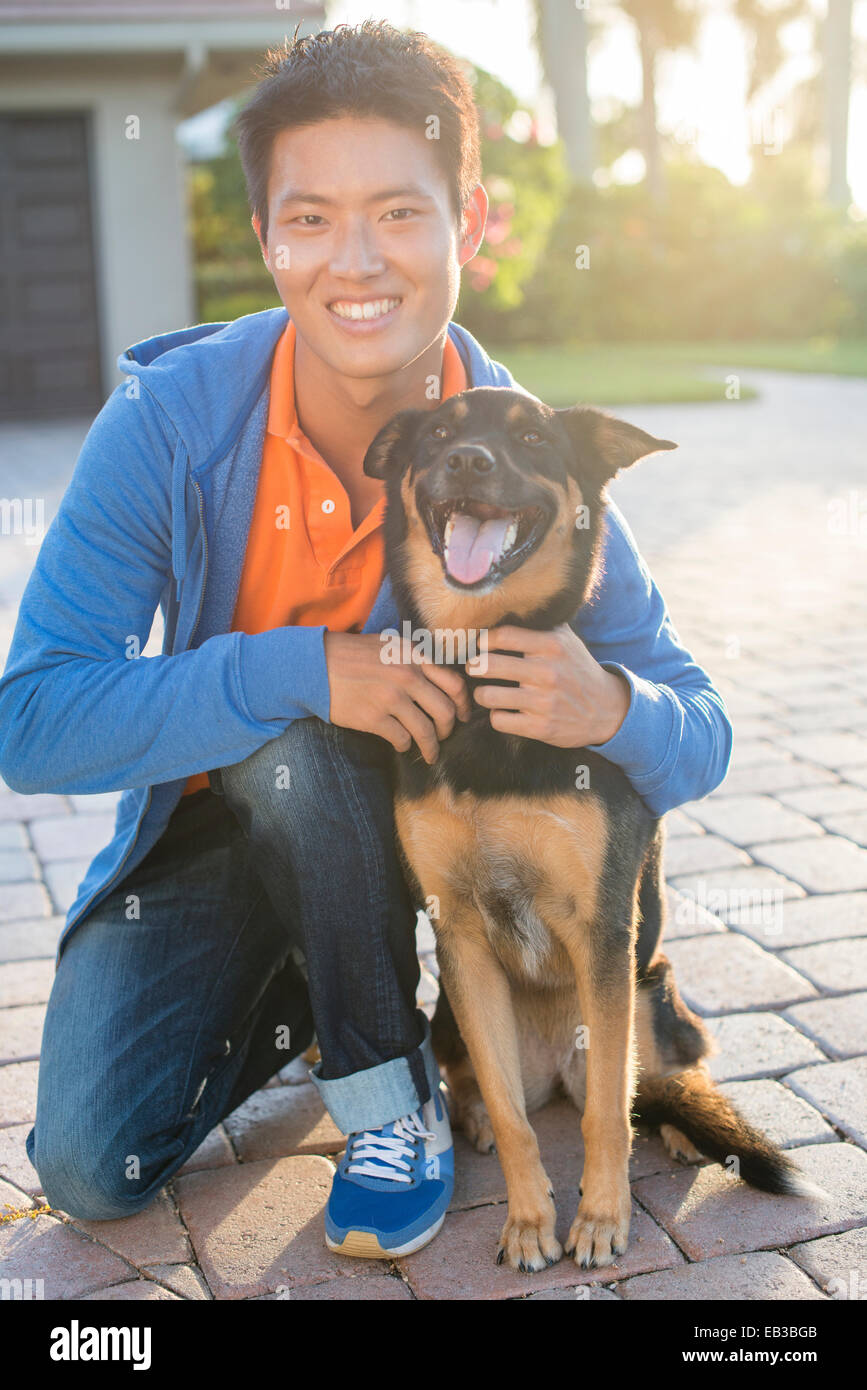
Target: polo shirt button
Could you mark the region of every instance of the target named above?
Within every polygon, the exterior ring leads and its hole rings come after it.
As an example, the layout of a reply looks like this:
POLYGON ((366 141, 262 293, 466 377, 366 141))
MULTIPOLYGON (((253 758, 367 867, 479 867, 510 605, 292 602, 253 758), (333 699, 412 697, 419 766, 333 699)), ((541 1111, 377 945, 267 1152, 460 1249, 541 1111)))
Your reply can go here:
POLYGON ((330 514, 335 511, 335 502, 331 499, 324 499, 321 504, 321 509, 323 513, 330 514))

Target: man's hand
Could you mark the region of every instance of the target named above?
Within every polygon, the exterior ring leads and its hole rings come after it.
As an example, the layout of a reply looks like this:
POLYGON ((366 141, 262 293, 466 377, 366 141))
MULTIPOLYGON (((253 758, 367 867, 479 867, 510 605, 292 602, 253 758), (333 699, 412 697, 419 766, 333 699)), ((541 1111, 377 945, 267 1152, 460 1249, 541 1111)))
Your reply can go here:
POLYGON ((438 756, 439 742, 452 732, 456 716, 466 722, 470 717, 471 709, 467 686, 461 671, 427 662, 387 663, 382 660, 383 646, 379 634, 325 633, 324 646, 330 689, 330 721, 342 727, 375 734, 390 742, 399 752, 407 752, 414 739, 426 762, 432 764, 438 756))
POLYGON ((491 709, 490 723, 494 729, 533 739, 561 748, 575 748, 606 743, 618 730, 627 714, 631 697, 628 683, 620 674, 606 671, 566 623, 547 633, 507 625, 489 630, 487 655, 482 654, 481 663, 467 662, 467 674, 518 681, 519 687, 477 685, 473 693, 477 703, 491 709), (523 653, 519 656, 502 655, 503 650, 523 653))

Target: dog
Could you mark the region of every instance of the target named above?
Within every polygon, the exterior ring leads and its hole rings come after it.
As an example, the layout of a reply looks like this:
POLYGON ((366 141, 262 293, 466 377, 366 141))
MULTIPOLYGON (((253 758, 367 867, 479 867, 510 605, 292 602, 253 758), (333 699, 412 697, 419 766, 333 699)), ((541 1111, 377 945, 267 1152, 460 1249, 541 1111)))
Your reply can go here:
MULTIPOLYGON (((608 1266, 626 1251, 631 1208, 628 1172, 633 1116, 659 1129, 669 1153, 690 1162, 704 1156, 732 1165, 749 1184, 776 1194, 816 1191, 780 1150, 745 1121, 713 1085, 705 1061, 712 1043, 703 1023, 682 1001, 660 942, 664 925, 663 829, 617 766, 591 750, 567 750, 492 729, 486 709, 474 704, 470 721, 457 723, 431 766, 415 748, 395 756, 395 828, 406 879, 431 914, 443 987, 432 1025, 433 1047, 447 1080, 456 1122, 482 1152, 497 1151, 507 1184, 508 1210, 496 1257, 527 1273, 557 1262, 563 1252, 555 1234, 555 1199, 527 1116, 562 1086, 582 1113, 585 1158, 579 1206, 565 1246, 581 1268, 608 1266)), ((379 431, 365 455, 364 472, 386 483, 385 559, 401 619, 414 632, 476 632, 506 623, 545 632, 574 619, 598 582, 607 483, 642 457, 677 446, 588 405, 558 410, 511 389, 484 387, 457 394, 430 410, 402 410, 379 431)))

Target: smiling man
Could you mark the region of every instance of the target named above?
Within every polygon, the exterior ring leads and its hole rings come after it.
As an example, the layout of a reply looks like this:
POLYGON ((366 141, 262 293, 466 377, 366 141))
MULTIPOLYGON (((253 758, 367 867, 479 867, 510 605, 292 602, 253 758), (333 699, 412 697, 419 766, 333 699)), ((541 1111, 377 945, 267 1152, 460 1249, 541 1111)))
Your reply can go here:
MULTIPOLYGON (((379 634, 398 620, 384 568, 382 483, 363 474, 364 453, 383 424, 404 407, 426 409, 467 388, 515 383, 453 319, 462 268, 479 250, 486 218, 473 92, 459 64, 426 38, 371 21, 296 41, 276 54, 237 123, 255 231, 285 308, 168 333, 132 346, 118 359, 124 378, 93 423, 26 590, 0 692, 0 772, 18 792, 94 793, 123 789, 113 839, 93 860, 68 914, 44 1030, 36 1120, 26 1144, 50 1204, 82 1218, 111 1219, 141 1210, 223 1119, 317 1037, 322 1059, 310 1074, 335 1122, 349 1137, 326 1208, 326 1239, 334 1250, 376 1257, 420 1249, 440 1228, 452 1191, 452 1144, 426 1017, 416 1006, 415 909, 396 856, 387 753, 417 744, 428 763, 470 706, 462 675, 444 666, 384 663, 379 634), (158 605, 165 624, 162 655, 140 659, 158 605)), ((680 643, 622 517, 612 507, 604 539, 604 575, 592 601, 551 639, 503 628, 489 645, 526 653, 520 688, 479 687, 493 726, 563 747, 592 747, 620 766, 655 814, 710 791, 725 775, 732 735, 720 696, 680 643)))

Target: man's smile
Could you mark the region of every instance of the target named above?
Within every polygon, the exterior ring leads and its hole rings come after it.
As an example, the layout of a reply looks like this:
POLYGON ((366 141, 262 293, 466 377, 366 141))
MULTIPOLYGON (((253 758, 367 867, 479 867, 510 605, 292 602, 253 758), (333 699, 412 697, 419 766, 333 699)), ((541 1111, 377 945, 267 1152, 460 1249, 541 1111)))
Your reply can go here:
POLYGON ((351 332, 367 332, 380 328, 393 321, 395 315, 402 302, 402 297, 396 296, 361 299, 341 298, 330 302, 327 306, 330 316, 339 322, 341 327, 351 332))

